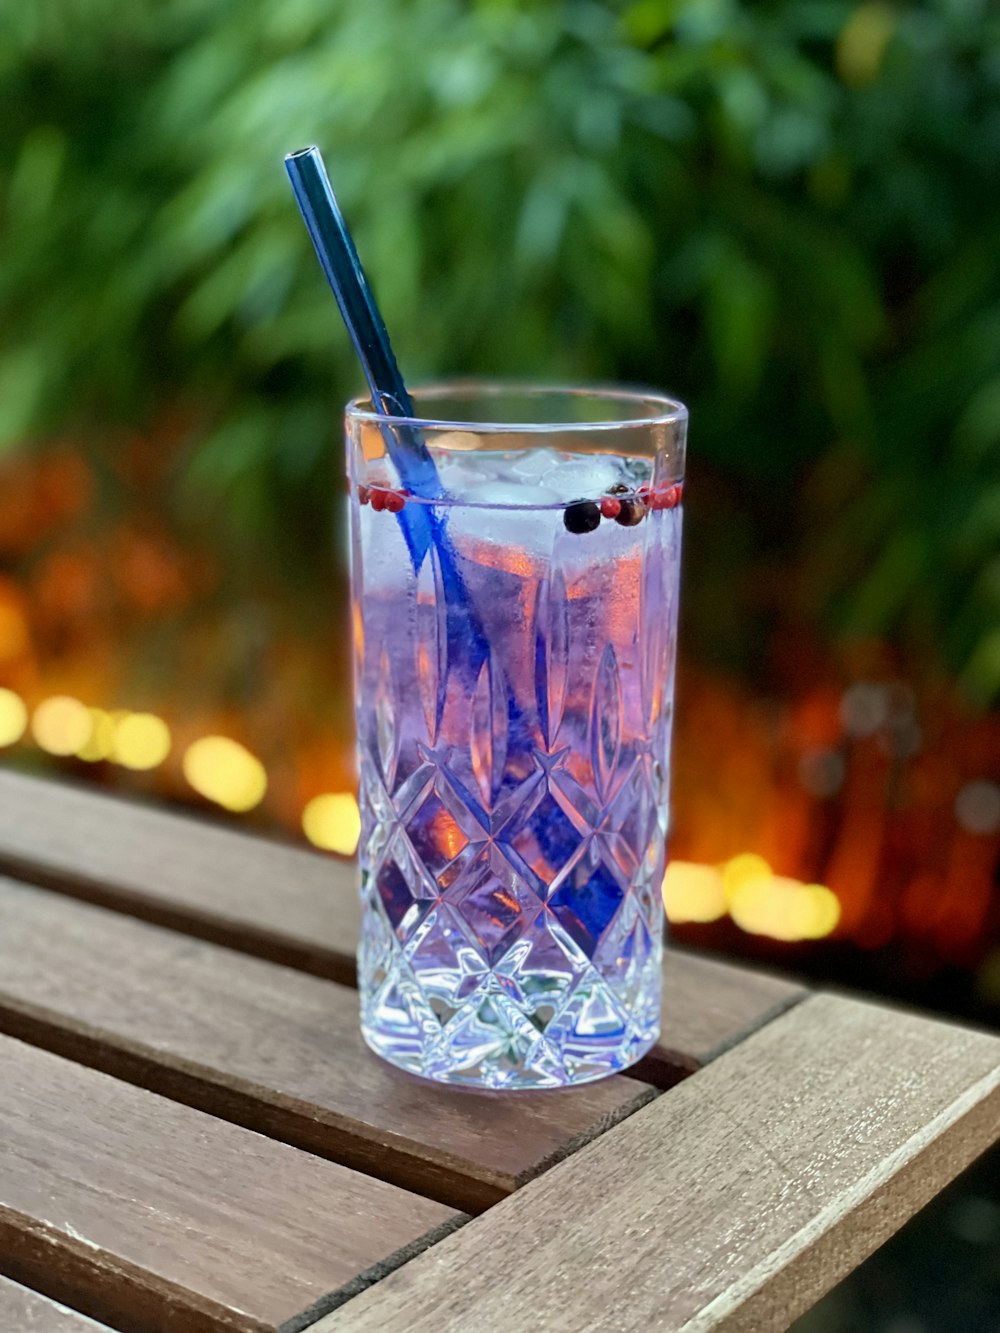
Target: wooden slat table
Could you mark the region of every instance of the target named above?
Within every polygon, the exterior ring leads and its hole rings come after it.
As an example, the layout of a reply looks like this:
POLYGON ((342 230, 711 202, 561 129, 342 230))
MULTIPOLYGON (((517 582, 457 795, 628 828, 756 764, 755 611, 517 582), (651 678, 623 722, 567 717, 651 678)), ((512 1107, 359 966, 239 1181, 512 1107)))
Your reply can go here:
POLYGON ((1000 1039, 804 988, 770 976, 668 951, 661 1047, 631 1073, 573 1091, 505 1096, 449 1091, 394 1073, 360 1043, 352 981, 358 917, 352 867, 302 850, 88 791, 0 772, 0 1330, 297 1333, 631 1330, 783 1329, 1000 1135, 1000 1039))

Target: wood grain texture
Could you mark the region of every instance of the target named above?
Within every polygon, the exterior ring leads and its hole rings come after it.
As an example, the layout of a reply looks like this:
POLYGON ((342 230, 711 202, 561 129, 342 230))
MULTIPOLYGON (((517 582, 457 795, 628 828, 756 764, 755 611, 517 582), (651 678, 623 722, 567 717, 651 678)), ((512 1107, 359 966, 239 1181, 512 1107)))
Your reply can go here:
POLYGON ((353 982, 360 909, 353 864, 272 840, 247 835, 216 824, 85 789, 37 779, 0 769, 0 871, 91 901, 349 984, 353 982))
POLYGON ((98 1318, 139 1333, 211 1333, 220 1328, 258 1333, 275 1328, 317 1299, 347 1284, 400 1249, 453 1221, 448 1209, 153 1095, 8 1038, 0 1039, 0 1255, 7 1272, 98 1318))
POLYGON ((577 1089, 503 1096, 449 1090, 404 1076, 368 1052, 359 1033, 356 994, 344 987, 41 890, 0 879, 0 1029, 145 1087, 464 1209, 478 1212, 656 1095, 654 1089, 633 1079, 614 1078, 577 1089))
POLYGON ((1000 1039, 848 1000, 820 996, 810 998, 540 1179, 317 1324, 313 1333, 464 1333, 471 1328, 577 1333, 582 1330, 768 1333, 785 1327, 898 1228, 1000 1134, 1000 1039))
MULTIPOLYGON (((73 896, 347 984, 353 984, 359 915, 355 865, 95 792, 0 771, 0 870, 73 896)), ((806 995, 801 987, 765 974, 668 950, 665 971, 661 1043, 632 1074, 659 1087, 669 1087, 806 995)))
POLYGON ((106 1327, 31 1290, 0 1276, 0 1328, 6 1333, 108 1333, 106 1327))

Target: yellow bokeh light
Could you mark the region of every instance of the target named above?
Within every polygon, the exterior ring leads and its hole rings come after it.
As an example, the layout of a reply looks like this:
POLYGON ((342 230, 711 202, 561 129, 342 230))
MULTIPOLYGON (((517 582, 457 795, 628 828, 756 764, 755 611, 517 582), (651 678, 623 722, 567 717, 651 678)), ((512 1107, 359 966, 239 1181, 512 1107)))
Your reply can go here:
POLYGON ((80 701, 69 696, 53 696, 39 704, 34 713, 31 723, 32 733, 40 748, 54 755, 63 756, 73 755, 85 746, 91 735, 91 711, 80 701))
POLYGON ((0 747, 15 744, 23 735, 27 725, 28 714, 26 706, 20 696, 7 688, 0 688, 0 747))
POLYGON ((76 750, 77 757, 88 762, 96 762, 106 759, 111 751, 114 734, 114 720, 105 710, 95 708, 89 710, 90 720, 90 733, 84 744, 76 750))
POLYGON ((206 736, 192 743, 184 754, 183 767, 185 776, 195 792, 233 812, 245 812, 259 804, 267 790, 267 777, 262 763, 243 746, 232 739, 220 736, 206 736))
POLYGON ((809 905, 808 913, 804 917, 802 925, 802 939, 819 939, 831 934, 839 923, 841 915, 841 905, 836 895, 826 886, 814 884, 803 886, 799 894, 809 905))
POLYGON ((667 868, 663 881, 663 898, 668 919, 673 923, 692 922, 710 922, 720 918, 726 913, 726 903, 721 874, 716 867, 681 861, 672 861, 667 868))
POLYGON ((771 876, 746 881, 741 885, 730 903, 731 918, 747 933, 765 935, 777 940, 792 942, 821 938, 831 933, 839 921, 840 905, 835 895, 823 885, 805 885, 791 878, 771 876))
POLYGON ((355 796, 350 793, 326 793, 313 798, 306 806, 302 816, 302 826, 307 837, 315 846, 347 856, 353 856, 356 852, 361 828, 359 808, 355 796))
POLYGON ((734 857, 724 864, 721 870, 722 886, 726 902, 731 905, 744 885, 759 880, 766 880, 772 877, 771 867, 764 858, 754 853, 743 853, 734 857))
POLYGON ((156 767, 168 756, 171 746, 171 735, 168 726, 161 718, 149 713, 131 713, 120 718, 115 725, 111 756, 113 761, 129 769, 141 771, 156 767))
POLYGON ((741 883, 729 899, 730 914, 735 923, 747 933, 764 935, 777 939, 788 939, 790 928, 788 917, 789 894, 773 876, 745 880, 741 883))

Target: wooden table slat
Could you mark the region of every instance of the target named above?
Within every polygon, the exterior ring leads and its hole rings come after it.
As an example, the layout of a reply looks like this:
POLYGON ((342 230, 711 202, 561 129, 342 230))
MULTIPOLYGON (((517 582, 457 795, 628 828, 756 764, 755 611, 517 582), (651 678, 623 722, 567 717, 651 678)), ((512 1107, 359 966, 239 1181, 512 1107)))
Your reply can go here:
POLYGON ((468 1328, 545 1329, 547 1333, 623 1333, 781 1330, 870 1253, 995 1139, 1000 1121, 1000 1039, 828 995, 807 1000, 577 1154, 316 1325, 312 1333, 467 1333, 468 1328))
POLYGON ((269 839, 251 836, 215 823, 79 787, 38 779, 0 768, 0 871, 94 902, 349 984, 353 981, 360 912, 353 864, 269 839))
MULTIPOLYGON (((360 918, 355 865, 98 792, 32 778, 0 769, 0 870, 60 892, 346 984, 352 984, 360 918)), ((643 1080, 667 1088, 805 996, 803 988, 778 978, 682 953, 669 953, 666 967, 660 1044, 634 1073, 643 1080)))
POLYGON ((159 1097, 14 1040, 0 1036, 0 1256, 8 1274, 130 1333, 267 1333, 400 1250, 454 1222, 452 1212, 442 1206, 159 1097))
POLYGON ((10 1280, 0 1276, 0 1328, 6 1333, 108 1333, 107 1327, 10 1280))
POLYGON ((359 1032, 356 993, 336 984, 36 888, 0 879, 0 1030, 293 1144, 395 1182, 468 1211, 481 1211, 569 1151, 653 1098, 656 1090, 636 1080, 616 1077, 576 1089, 512 1096, 454 1091, 404 1076, 367 1051, 359 1032))
MULTIPOLYGON (((689 1061, 693 1070, 702 1067, 805 998, 809 992, 800 985, 769 974, 668 948, 664 965, 664 982, 659 1050, 664 1069, 674 1062, 689 1061)), ((637 1073, 643 1074, 643 1066, 637 1066, 637 1073)))

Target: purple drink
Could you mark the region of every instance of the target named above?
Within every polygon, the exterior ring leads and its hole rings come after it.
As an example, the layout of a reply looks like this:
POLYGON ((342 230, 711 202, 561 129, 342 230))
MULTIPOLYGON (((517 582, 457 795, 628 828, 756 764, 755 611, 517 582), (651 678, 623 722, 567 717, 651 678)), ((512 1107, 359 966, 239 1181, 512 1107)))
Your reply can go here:
POLYGON ((629 393, 519 392, 475 389, 462 402, 418 395, 419 410, 433 409, 440 420, 419 422, 448 499, 433 503, 406 497, 412 527, 405 529, 378 419, 352 406, 348 413, 358 736, 361 778, 363 923, 358 969, 364 1037, 376 1052, 411 1072, 439 1080, 489 1088, 559 1087, 607 1075, 636 1061, 658 1037, 663 919, 661 892, 666 826, 681 513, 679 505, 686 413, 669 400, 629 393), (412 537, 432 510, 441 536, 424 547, 412 537))

